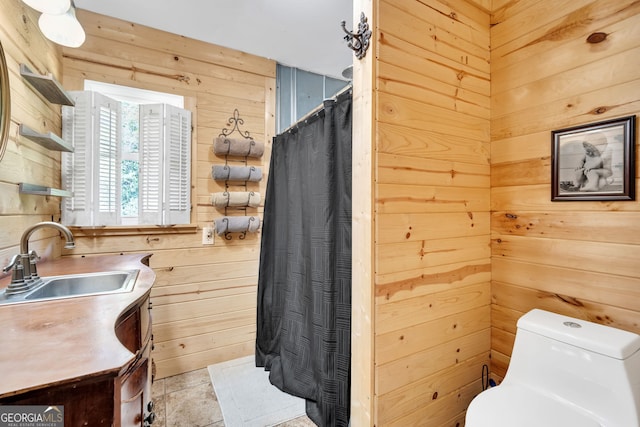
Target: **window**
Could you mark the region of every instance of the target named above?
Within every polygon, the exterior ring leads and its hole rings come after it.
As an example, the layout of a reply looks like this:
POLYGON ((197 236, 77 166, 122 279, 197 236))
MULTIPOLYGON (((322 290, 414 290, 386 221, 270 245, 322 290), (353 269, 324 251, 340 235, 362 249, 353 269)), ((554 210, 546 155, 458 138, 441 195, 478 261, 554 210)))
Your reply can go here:
POLYGON ((277 108, 277 131, 281 132, 320 105, 324 100, 333 96, 350 83, 350 82, 325 76, 278 64, 276 72, 277 86, 276 90, 277 108))
POLYGON ((87 226, 124 225, 166 225, 190 223, 191 199, 191 112, 183 109, 183 97, 88 81, 83 92, 70 92, 75 101, 75 107, 63 107, 63 137, 73 145, 74 153, 62 153, 62 184, 73 196, 63 200, 62 221, 66 225, 87 226))

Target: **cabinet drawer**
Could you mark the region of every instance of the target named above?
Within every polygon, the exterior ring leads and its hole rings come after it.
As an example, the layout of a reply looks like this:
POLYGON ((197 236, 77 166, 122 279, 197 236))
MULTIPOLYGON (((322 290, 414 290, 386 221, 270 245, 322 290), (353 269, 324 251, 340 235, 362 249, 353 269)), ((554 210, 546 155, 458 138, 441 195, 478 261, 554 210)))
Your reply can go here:
POLYGON ((121 427, 126 427, 141 426, 143 419, 143 393, 138 394, 138 395, 127 401, 122 400, 121 407, 121 427))
POLYGON ((121 387, 121 398, 123 403, 134 398, 138 395, 142 393, 146 385, 148 377, 148 367, 149 359, 145 358, 138 364, 134 365, 133 370, 125 374, 121 387))
POLYGON ((147 341, 150 337, 151 331, 151 312, 152 304, 149 297, 147 298, 140 308, 139 312, 140 320, 140 324, 141 342, 143 343, 147 341))
POLYGON ((146 412, 145 410, 147 403, 151 401, 150 384, 149 380, 150 370, 150 344, 148 341, 143 350, 140 354, 140 358, 121 376, 120 391, 121 411, 121 422, 122 427, 137 426, 141 426, 146 412))
POLYGON ((140 311, 137 309, 127 314, 126 314, 124 318, 117 323, 116 328, 116 335, 120 341, 127 349, 133 353, 137 353, 140 348, 141 344, 140 315, 140 311))
POLYGON ((148 297, 142 304, 129 311, 117 322, 115 330, 118 338, 123 345, 130 351, 135 354, 139 351, 144 343, 149 340, 151 333, 150 299, 148 297))

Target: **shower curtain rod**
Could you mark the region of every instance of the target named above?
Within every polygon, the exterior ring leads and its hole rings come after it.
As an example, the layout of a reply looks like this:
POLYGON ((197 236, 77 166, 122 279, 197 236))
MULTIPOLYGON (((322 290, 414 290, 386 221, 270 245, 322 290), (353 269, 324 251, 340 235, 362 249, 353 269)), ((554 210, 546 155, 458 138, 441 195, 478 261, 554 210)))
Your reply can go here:
POLYGON ((326 98, 323 102, 290 126, 280 133, 283 134, 291 131, 294 129, 298 128, 300 124, 308 122, 312 118, 317 115, 324 110, 324 102, 332 100, 332 101, 336 101, 340 97, 346 93, 352 91, 353 87, 352 82, 348 82, 350 83, 330 98, 326 98))

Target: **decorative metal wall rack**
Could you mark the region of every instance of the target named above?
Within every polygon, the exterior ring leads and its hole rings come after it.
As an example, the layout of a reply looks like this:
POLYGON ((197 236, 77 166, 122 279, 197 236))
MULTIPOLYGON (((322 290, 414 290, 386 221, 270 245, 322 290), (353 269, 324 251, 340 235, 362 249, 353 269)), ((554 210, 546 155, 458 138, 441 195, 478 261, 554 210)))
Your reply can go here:
MULTIPOLYGON (((231 168, 230 162, 236 162, 248 168, 248 157, 261 157, 265 148, 251 137, 250 132, 240 129, 245 120, 240 117, 239 109, 234 109, 233 116, 227 120, 227 128, 223 129, 214 142, 214 154, 224 156, 225 162, 224 167, 231 168)), ((226 240, 232 240, 232 232, 240 232, 239 239, 244 239, 247 232, 257 232, 260 225, 260 219, 256 216, 247 216, 247 208, 255 205, 250 201, 259 199, 259 193, 249 192, 247 186, 247 181, 256 181, 262 179, 253 179, 250 173, 247 179, 243 179, 244 193, 249 194, 246 205, 240 206, 234 206, 228 203, 224 205, 224 217, 216 219, 216 232, 223 235, 226 240), (234 209, 243 211, 245 216, 227 216, 230 205, 234 209)), ((227 198, 227 200, 233 200, 233 195, 241 193, 229 192, 229 175, 224 179, 225 191, 221 195, 227 198)), ((213 168, 211 178, 216 179, 213 168)), ((212 204, 214 199, 212 194, 212 204)))

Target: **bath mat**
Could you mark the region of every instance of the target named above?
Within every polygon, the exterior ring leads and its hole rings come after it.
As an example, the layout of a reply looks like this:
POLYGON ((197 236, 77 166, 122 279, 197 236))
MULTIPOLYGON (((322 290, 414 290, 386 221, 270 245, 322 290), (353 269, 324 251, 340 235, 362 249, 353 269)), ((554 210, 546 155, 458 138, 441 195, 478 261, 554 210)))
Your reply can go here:
POLYGON ((222 413, 226 427, 263 427, 276 425, 290 420, 305 415, 305 400, 283 392, 269 382, 269 373, 260 368, 255 366, 255 356, 250 356, 208 366, 208 369, 222 413))

